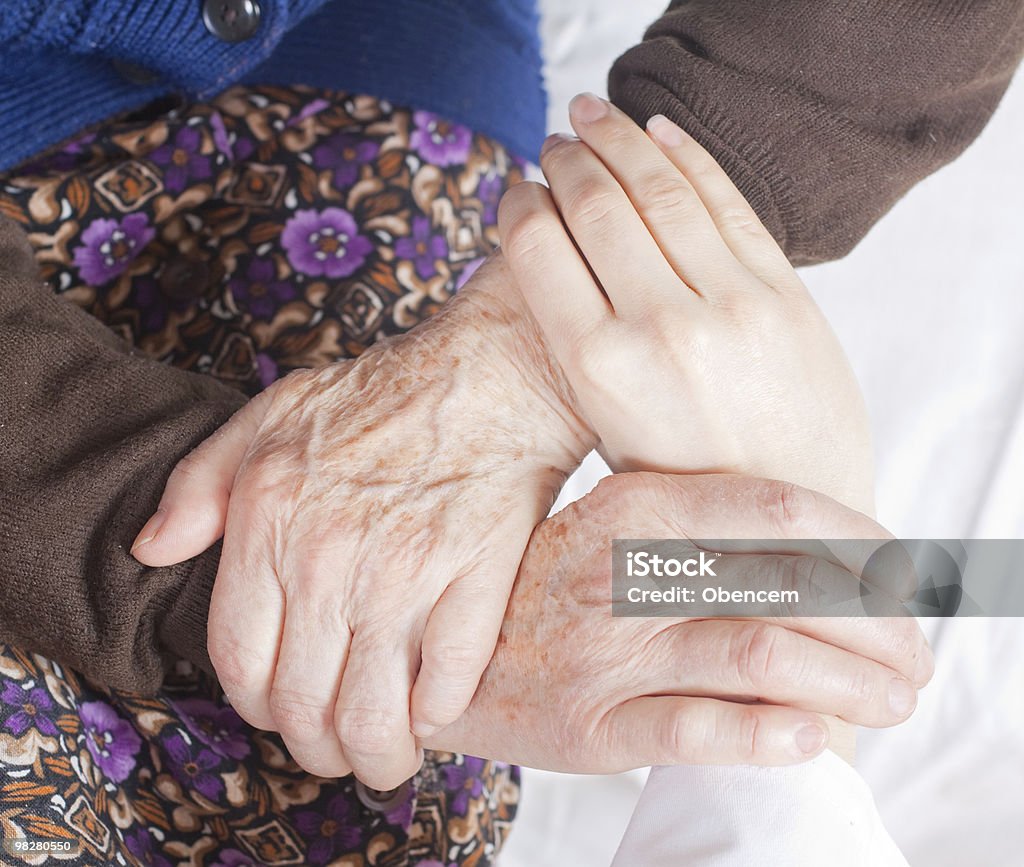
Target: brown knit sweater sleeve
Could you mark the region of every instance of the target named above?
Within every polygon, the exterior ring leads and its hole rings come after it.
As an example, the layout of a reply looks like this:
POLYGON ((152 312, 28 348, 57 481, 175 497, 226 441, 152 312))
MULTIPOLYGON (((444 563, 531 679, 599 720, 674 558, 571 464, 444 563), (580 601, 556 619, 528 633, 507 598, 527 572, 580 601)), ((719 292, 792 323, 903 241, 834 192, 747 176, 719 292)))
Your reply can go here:
POLYGON ((0 641, 50 656, 97 680, 119 688, 150 692, 163 680, 162 650, 206 666, 206 618, 218 554, 215 549, 179 567, 150 570, 127 553, 136 533, 156 507, 166 479, 177 460, 216 429, 246 402, 243 395, 208 378, 186 373, 139 356, 109 330, 73 304, 56 296, 39 278, 28 242, 20 228, 0 215, 0 641))
POLYGON ((612 100, 640 123, 662 112, 695 136, 723 165, 796 265, 841 258, 912 185, 959 155, 983 128, 1007 87, 1024 49, 1024 1, 1011 0, 679 0, 647 32, 644 41, 621 57, 610 72, 609 87, 612 100))

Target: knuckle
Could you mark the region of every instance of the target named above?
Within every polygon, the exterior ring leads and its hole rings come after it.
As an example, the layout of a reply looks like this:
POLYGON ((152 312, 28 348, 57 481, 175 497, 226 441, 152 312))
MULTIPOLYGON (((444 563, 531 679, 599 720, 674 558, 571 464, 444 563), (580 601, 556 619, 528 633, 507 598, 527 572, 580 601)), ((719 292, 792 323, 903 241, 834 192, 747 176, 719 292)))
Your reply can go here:
POLYGON ((232 696, 250 691, 258 682, 260 677, 260 665, 256 654, 246 648, 229 635, 220 634, 211 626, 207 644, 208 654, 218 679, 226 692, 232 696))
POLYGON ((511 212, 502 225, 502 245, 506 253, 515 259, 528 260, 537 257, 543 249, 550 229, 550 221, 544 212, 534 209, 525 209, 511 212))
POLYGON ((600 132, 602 139, 602 147, 612 151, 620 151, 631 152, 635 148, 637 139, 637 128, 635 123, 629 119, 613 112, 608 118, 608 122, 601 127, 600 132))
POLYGON ((809 597, 816 585, 823 562, 819 558, 809 555, 799 555, 786 558, 787 566, 781 579, 782 588, 788 590, 799 591, 801 596, 805 595, 809 597))
POLYGON ((752 210, 741 206, 733 205, 717 209, 712 215, 714 222, 727 229, 754 237, 760 238, 764 231, 761 223, 752 210))
POLYGON ((581 184, 566 196, 565 211, 582 224, 588 226, 602 226, 610 220, 617 210, 620 204, 619 198, 610 188, 592 182, 581 184))
POLYGON ((732 664, 739 676, 741 683, 745 684, 755 693, 761 693, 784 673, 785 666, 783 662, 783 643, 785 630, 767 623, 762 622, 753 624, 742 630, 734 641, 732 652, 732 664))
POLYGON ((695 192, 687 186, 678 182, 678 179, 671 179, 662 174, 658 174, 643 183, 641 187, 643 191, 641 200, 645 208, 655 213, 678 219, 692 210, 697 202, 697 198, 695 192))
POLYGON ((366 756, 381 756, 389 754, 396 744, 396 736, 403 728, 408 729, 407 721, 401 718, 393 711, 380 708, 360 707, 344 707, 338 710, 335 721, 335 730, 346 751, 354 752, 366 756))
POLYGON ((196 449, 180 459, 172 472, 172 479, 174 483, 183 485, 192 482, 201 481, 204 475, 203 462, 200 455, 196 449))
POLYGON ((278 725, 278 729, 283 735, 302 741, 308 741, 320 737, 330 726, 330 718, 322 699, 292 690, 273 687, 269 699, 270 713, 278 725))
POLYGON ((714 742, 714 735, 704 726, 696 725, 693 715, 685 712, 679 712, 666 719, 661 737, 664 749, 668 755, 675 757, 677 761, 685 763, 704 761, 714 742))
POLYGON ((578 154, 581 148, 586 147, 577 138, 567 136, 550 139, 540 156, 540 165, 546 178, 550 181, 567 167, 574 169, 578 164, 578 154))
POLYGON ((424 645, 422 649, 422 662, 423 666, 441 675, 445 680, 459 684, 473 679, 481 667, 480 653, 471 644, 446 641, 442 642, 435 641, 424 645))
POLYGON ((762 728, 762 715, 753 708, 741 710, 737 723, 736 751, 740 761, 753 763, 762 755, 765 742, 765 735, 762 728))
POLYGON ((846 696, 850 700, 851 706, 860 708, 880 701, 885 704, 886 697, 878 687, 878 680, 866 665, 860 665, 850 673, 846 680, 845 689, 846 696))
POLYGON ((774 531, 782 538, 797 538, 808 523, 808 515, 813 511, 813 497, 807 490, 789 482, 766 480, 761 483, 757 496, 758 504, 770 527, 774 531))

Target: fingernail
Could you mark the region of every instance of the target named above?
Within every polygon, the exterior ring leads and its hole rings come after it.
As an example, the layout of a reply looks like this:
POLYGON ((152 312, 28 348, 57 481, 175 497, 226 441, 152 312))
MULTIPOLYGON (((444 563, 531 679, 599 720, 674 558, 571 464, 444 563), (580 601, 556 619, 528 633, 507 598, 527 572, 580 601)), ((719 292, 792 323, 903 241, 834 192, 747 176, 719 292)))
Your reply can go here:
POLYGON ((647 123, 647 129, 654 138, 666 147, 677 147, 683 144, 685 140, 685 136, 682 130, 674 123, 662 114, 658 114, 651 117, 647 123))
POLYGON ((141 530, 131 548, 131 553, 152 541, 158 533, 166 518, 166 511, 162 508, 158 508, 141 530))
POLYGON ((578 95, 570 102, 569 111, 573 118, 584 123, 592 123, 606 116, 609 112, 609 103, 592 93, 587 92, 578 95))
POLYGON ((440 730, 440 726, 437 726, 419 722, 413 722, 411 729, 413 734, 418 738, 426 738, 440 730))
POLYGON ((828 735, 824 728, 815 724, 810 724, 803 727, 796 732, 795 739, 798 748, 803 754, 808 755, 816 754, 821 751, 827 741, 828 735))
POLYGON ((545 140, 542 146, 541 155, 542 156, 551 148, 560 143, 570 141, 578 141, 577 137, 560 132, 549 135, 545 140))
POLYGON ((890 685, 889 694, 889 702, 892 712, 899 717, 907 716, 916 706, 917 694, 912 684, 901 678, 893 678, 890 685))

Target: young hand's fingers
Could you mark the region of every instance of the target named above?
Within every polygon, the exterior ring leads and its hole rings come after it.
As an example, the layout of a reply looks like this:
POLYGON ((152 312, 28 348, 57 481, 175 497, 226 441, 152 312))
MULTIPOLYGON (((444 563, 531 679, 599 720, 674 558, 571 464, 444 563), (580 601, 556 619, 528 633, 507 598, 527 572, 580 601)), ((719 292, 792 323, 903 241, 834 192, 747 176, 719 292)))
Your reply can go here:
MULTIPOLYGON (((618 316, 648 316, 655 310, 697 302, 697 296, 687 289, 623 188, 596 154, 584 142, 564 137, 550 138, 541 154, 541 164, 559 212, 573 239, 604 289, 618 316)), ((675 175, 678 183, 679 174, 659 155, 667 171, 675 175)))
POLYGON ((396 635, 405 634, 406 625, 389 623, 393 630, 380 623, 360 627, 356 623, 334 714, 334 724, 347 762, 359 780, 371 788, 382 790, 393 789, 414 775, 422 762, 422 751, 417 748, 409 723, 410 694, 414 672, 413 658, 420 635, 396 642, 396 635))
POLYGON ((275 721, 269 707, 268 698, 284 621, 285 597, 272 566, 265 556, 266 552, 256 544, 256 538, 243 532, 250 519, 248 514, 229 512, 226 534, 217 576, 212 593, 208 626, 208 651, 216 674, 233 707, 250 725, 263 730, 275 730, 275 721))
POLYGON ((334 712, 351 639, 351 633, 338 605, 330 599, 311 599, 297 593, 286 601, 285 620, 281 644, 269 697, 269 704, 276 726, 296 762, 306 771, 325 778, 341 777, 351 772, 334 727, 334 712))
MULTIPOLYGON (((457 719, 470 703, 483 673, 492 657, 521 552, 489 551, 494 567, 481 568, 458 578, 450 584, 433 608, 424 630, 421 651, 421 665, 413 688, 411 705, 412 731, 418 737, 426 737, 457 719)), ((527 534, 510 534, 510 538, 521 539, 527 534)))
POLYGON ((686 177, 703 202, 721 236, 738 260, 763 281, 774 288, 783 288, 794 284, 794 272, 784 253, 727 174, 703 147, 664 115, 656 115, 648 121, 647 128, 655 144, 686 177))
POLYGON ((581 140, 589 146, 622 188, 676 274, 701 295, 728 290, 737 285, 748 285, 749 277, 722 238, 703 201, 687 179, 629 117, 606 101, 591 94, 580 94, 570 104, 570 119, 581 140))
POLYGON ((259 395, 242 408, 224 425, 179 462, 169 477, 157 511, 140 531, 131 549, 132 555, 143 564, 153 567, 169 566, 198 555, 215 543, 223 534, 231 490, 236 473, 265 414, 266 395, 259 395))
POLYGON ((571 359, 589 335, 612 319, 612 310, 568 234, 548 190, 540 184, 526 182, 515 185, 501 199, 498 216, 501 246, 520 292, 524 297, 557 359, 566 371, 572 371, 571 359))
POLYGON ((823 751, 829 740, 828 728, 820 715, 786 707, 735 703, 707 698, 659 696, 635 698, 617 707, 604 717, 598 736, 611 746, 611 753, 620 757, 619 764, 594 771, 620 771, 646 765, 708 764, 749 764, 765 766, 789 765, 809 760, 823 751))

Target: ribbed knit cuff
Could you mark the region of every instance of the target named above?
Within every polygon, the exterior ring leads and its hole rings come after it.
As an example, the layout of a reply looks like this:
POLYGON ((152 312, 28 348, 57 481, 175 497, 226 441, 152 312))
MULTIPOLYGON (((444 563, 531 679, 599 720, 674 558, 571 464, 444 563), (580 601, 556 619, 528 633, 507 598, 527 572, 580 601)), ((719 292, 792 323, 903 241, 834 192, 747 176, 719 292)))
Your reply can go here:
POLYGON ((179 583, 162 599, 155 601, 163 610, 155 612, 159 624, 157 636, 162 649, 175 659, 184 659, 209 673, 214 674, 207 649, 207 628, 211 598, 219 560, 221 547, 219 543, 186 565, 183 582, 179 583))

